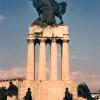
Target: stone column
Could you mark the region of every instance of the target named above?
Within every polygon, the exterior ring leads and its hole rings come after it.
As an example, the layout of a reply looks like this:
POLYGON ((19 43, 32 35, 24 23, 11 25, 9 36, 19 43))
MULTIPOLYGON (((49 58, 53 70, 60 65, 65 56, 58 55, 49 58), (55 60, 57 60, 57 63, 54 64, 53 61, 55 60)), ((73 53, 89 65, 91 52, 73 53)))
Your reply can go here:
POLYGON ((62 68, 61 72, 62 70, 61 75, 61 79, 64 80, 69 80, 69 58, 68 45, 69 41, 66 39, 64 39, 62 43, 62 61, 61 70, 62 68))
POLYGON ((28 39, 28 50, 27 63, 27 74, 26 79, 29 80, 34 80, 34 76, 35 78, 34 73, 35 73, 34 70, 34 43, 33 39, 28 39))
POLYGON ((51 42, 51 49, 50 62, 50 80, 57 80, 57 44, 55 39, 54 38, 51 42))
POLYGON ((46 49, 45 44, 46 46, 45 41, 45 39, 40 39, 40 46, 39 57, 39 61, 38 74, 38 80, 46 80, 46 49))

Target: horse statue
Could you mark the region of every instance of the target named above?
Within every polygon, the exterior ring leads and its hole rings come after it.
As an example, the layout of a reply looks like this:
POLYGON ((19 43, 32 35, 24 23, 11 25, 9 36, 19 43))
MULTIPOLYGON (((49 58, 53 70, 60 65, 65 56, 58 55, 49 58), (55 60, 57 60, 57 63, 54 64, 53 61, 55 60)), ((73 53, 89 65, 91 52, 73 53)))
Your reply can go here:
POLYGON ((35 7, 38 13, 39 18, 38 19, 39 21, 40 19, 42 23, 50 24, 51 25, 56 24, 55 16, 59 18, 60 20, 60 24, 61 24, 65 23, 63 21, 62 15, 64 15, 66 11, 67 4, 68 3, 64 2, 59 3, 54 0, 29 0, 32 1, 33 7, 35 7))
POLYGON ((18 87, 11 82, 13 81, 10 81, 9 84, 9 86, 7 90, 7 95, 10 96, 17 96, 18 98, 18 87))
POLYGON ((0 87, 0 100, 7 100, 7 91, 5 87, 0 87))
POLYGON ((7 90, 5 87, 0 87, 0 100, 7 100, 7 96, 11 97, 16 96, 17 99, 18 95, 18 87, 11 82, 10 83, 9 81, 10 85, 7 90))
POLYGON ((79 84, 77 88, 78 97, 82 97, 88 100, 96 100, 92 98, 90 91, 88 87, 85 83, 81 83, 83 84, 79 84))

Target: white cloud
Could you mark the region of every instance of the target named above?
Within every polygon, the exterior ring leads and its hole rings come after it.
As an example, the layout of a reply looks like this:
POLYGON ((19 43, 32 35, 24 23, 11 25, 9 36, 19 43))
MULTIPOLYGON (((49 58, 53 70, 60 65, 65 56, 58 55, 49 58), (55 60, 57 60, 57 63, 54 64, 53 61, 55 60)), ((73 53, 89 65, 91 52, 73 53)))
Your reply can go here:
POLYGON ((25 68, 21 67, 12 67, 12 68, 0 70, 0 79, 5 79, 19 77, 25 77, 25 72, 26 74, 25 68))
POLYGON ((0 23, 2 23, 5 19, 6 18, 2 15, 0 15, 0 23))
POLYGON ((76 56, 78 55, 75 55, 71 56, 71 59, 76 60, 83 60, 83 61, 87 59, 86 57, 76 56))
MULTIPOLYGON (((100 76, 99 78, 100 75, 98 75, 94 73, 90 74, 91 73, 86 73, 79 71, 72 71, 71 74, 71 80, 75 82, 73 83, 77 83, 77 84, 81 83, 86 82, 86 83, 89 87, 91 90, 98 90, 100 86, 100 76)), ((26 68, 24 67, 19 67, 15 66, 17 67, 12 67, 8 69, 6 69, 0 70, 0 79, 14 78, 19 77, 25 77, 26 72, 26 68)), ((37 77, 38 69, 38 63, 36 63, 36 75, 37 77)), ((47 77, 50 77, 48 76, 49 74, 49 67, 46 68, 48 69, 46 69, 47 71, 47 77)), ((49 65, 47 63, 47 67, 49 65)))
POLYGON ((80 71, 74 71, 72 72, 71 73, 71 79, 77 83, 78 84, 84 82, 86 82, 89 87, 91 90, 91 91, 98 90, 100 87, 100 76, 99 78, 100 75, 99 75, 92 73, 93 74, 88 73, 84 73, 80 71))

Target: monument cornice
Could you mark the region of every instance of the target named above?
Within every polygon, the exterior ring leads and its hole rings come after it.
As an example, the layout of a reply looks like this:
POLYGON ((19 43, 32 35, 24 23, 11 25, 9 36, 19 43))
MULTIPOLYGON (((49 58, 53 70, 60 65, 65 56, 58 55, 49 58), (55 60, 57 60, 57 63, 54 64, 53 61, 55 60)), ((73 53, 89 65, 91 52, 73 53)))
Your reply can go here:
POLYGON ((68 27, 64 25, 53 26, 47 25, 46 27, 36 26, 31 26, 33 27, 30 26, 29 28, 28 37, 33 38, 58 38, 59 39, 64 38, 64 37, 69 35, 68 31, 68 27))

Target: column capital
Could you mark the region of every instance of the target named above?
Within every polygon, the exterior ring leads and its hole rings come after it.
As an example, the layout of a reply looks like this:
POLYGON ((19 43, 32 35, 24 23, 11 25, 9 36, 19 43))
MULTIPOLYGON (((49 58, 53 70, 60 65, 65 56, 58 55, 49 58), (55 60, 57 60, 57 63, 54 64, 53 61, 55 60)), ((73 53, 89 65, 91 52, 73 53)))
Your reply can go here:
POLYGON ((27 39, 27 42, 34 42, 36 40, 34 39, 27 39))
POLYGON ((69 42, 69 39, 62 39, 62 43, 65 42, 69 42))
POLYGON ((51 38, 51 42, 56 42, 56 39, 54 37, 52 40, 51 38))
POLYGON ((40 40, 40 42, 46 42, 46 39, 42 38, 38 40, 40 40))

